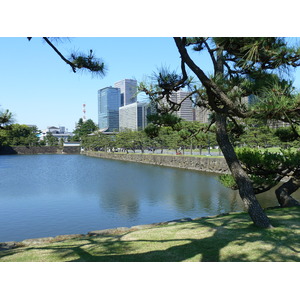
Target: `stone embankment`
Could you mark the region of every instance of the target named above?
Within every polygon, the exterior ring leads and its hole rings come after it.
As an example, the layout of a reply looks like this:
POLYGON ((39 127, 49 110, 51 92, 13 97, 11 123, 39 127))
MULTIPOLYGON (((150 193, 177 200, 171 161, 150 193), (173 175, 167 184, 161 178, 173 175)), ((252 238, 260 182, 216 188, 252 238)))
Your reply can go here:
POLYGON ((87 151, 82 154, 88 155, 87 156, 118 160, 155 165, 162 166, 180 168, 184 169, 215 173, 223 174, 229 172, 229 170, 225 160, 223 157, 199 157, 183 155, 169 155, 147 154, 132 154, 104 152, 87 151))

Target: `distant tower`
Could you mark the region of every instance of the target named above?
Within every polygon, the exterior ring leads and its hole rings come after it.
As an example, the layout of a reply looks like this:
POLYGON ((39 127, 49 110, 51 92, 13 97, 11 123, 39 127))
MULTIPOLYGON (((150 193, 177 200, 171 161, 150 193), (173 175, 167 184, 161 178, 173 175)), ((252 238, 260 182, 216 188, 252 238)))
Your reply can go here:
POLYGON ((86 104, 83 104, 83 122, 86 122, 86 108, 85 110, 86 104))

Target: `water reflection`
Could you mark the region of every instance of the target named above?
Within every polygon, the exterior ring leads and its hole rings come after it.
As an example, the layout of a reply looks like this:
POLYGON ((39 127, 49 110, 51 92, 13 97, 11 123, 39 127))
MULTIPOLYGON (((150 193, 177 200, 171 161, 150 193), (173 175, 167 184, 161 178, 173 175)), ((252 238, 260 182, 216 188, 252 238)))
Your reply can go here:
MULTIPOLYGON (((85 233, 92 230, 157 222, 186 217, 196 218, 202 216, 214 215, 226 212, 243 210, 243 204, 237 192, 224 187, 218 182, 217 177, 209 174, 172 168, 93 158, 77 155, 27 155, 25 156, 0 156, 0 187, 1 191, 0 206, 0 241, 17 240, 29 238, 62 234, 85 233)), ((278 205, 273 190, 258 196, 259 201, 263 207, 278 205)), ((300 198, 299 192, 294 196, 300 198)))

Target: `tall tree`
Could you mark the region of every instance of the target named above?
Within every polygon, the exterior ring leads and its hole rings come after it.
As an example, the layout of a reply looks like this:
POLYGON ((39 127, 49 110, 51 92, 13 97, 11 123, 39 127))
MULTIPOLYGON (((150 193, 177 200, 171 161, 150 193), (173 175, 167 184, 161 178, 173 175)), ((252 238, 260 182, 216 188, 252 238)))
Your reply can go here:
MULTIPOLYGON (((242 38, 195 38, 189 39, 176 37, 174 39, 178 50, 181 56, 183 78, 186 78, 185 64, 187 65, 200 81, 205 91, 205 97, 199 97, 198 105, 206 107, 215 112, 216 128, 217 141, 223 153, 227 163, 239 190, 240 195, 251 218, 257 226, 266 228, 271 226, 270 221, 263 211, 256 198, 252 184, 248 175, 242 167, 239 160, 229 139, 227 128, 227 119, 246 118, 254 115, 255 112, 243 103, 243 97, 251 95, 261 95, 261 85, 275 87, 274 77, 269 74, 279 69, 290 66, 295 67, 300 64, 300 49, 293 48, 288 46, 283 38, 254 38, 250 37, 242 38), (201 62, 197 64, 192 58, 187 49, 191 46, 197 51, 202 51, 206 50, 210 56, 214 69, 214 74, 211 78, 204 72, 201 66, 201 62)), ((273 102, 279 100, 279 97, 275 97, 273 102)), ((280 115, 281 119, 286 119, 284 115, 280 115)), ((272 114, 272 118, 279 117, 272 114)))
POLYGON ((259 108, 255 110, 245 104, 244 98, 250 95, 260 97, 267 92, 265 88, 279 90, 272 100, 272 104, 285 101, 285 104, 290 103, 291 84, 276 75, 272 74, 282 68, 295 67, 300 64, 300 49, 288 47, 284 39, 280 38, 185 38, 175 37, 174 41, 180 54, 182 76, 176 76, 168 76, 160 73, 157 82, 157 88, 150 90, 142 86, 141 89, 155 101, 165 99, 171 109, 178 109, 178 104, 172 103, 171 94, 181 88, 190 87, 191 94, 197 95, 196 105, 214 111, 214 119, 216 126, 216 138, 239 190, 240 195, 249 214, 255 225, 265 228, 271 227, 270 221, 257 201, 251 180, 238 159, 228 133, 228 120, 238 128, 238 119, 244 119, 258 115, 289 122, 294 119, 289 115, 298 113, 295 106, 290 106, 282 113, 278 113, 273 104, 268 110, 259 108), (204 72, 200 62, 196 63, 190 54, 190 47, 196 51, 207 51, 213 66, 214 74, 210 76, 204 72), (191 81, 186 72, 187 65, 201 83, 201 88, 190 86, 191 81), (283 90, 285 91, 285 97, 280 97, 283 90))

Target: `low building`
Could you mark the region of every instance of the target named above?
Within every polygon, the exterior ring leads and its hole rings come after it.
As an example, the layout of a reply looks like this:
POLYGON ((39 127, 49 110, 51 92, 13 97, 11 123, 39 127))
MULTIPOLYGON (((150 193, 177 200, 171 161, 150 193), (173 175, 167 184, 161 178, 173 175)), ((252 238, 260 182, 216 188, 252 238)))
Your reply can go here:
POLYGON ((49 133, 50 133, 59 140, 63 139, 65 141, 63 142, 68 142, 69 138, 73 137, 74 134, 72 132, 68 132, 66 128, 63 126, 58 127, 52 126, 48 126, 46 130, 43 130, 40 136, 40 139, 43 140, 44 140, 48 132, 49 133))

